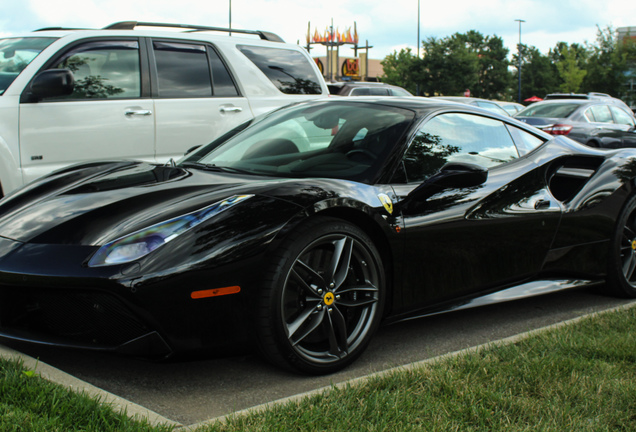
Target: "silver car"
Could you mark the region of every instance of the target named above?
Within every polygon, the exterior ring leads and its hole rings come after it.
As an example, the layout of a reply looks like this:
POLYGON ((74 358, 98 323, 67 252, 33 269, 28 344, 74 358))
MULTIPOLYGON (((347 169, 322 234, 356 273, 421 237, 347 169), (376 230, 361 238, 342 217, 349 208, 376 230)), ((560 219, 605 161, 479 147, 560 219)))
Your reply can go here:
POLYGON ((569 99, 546 100, 532 104, 514 116, 516 118, 553 135, 565 135, 575 140, 593 147, 615 148, 626 147, 636 147, 636 122, 632 114, 621 106, 603 98, 597 100, 569 99))

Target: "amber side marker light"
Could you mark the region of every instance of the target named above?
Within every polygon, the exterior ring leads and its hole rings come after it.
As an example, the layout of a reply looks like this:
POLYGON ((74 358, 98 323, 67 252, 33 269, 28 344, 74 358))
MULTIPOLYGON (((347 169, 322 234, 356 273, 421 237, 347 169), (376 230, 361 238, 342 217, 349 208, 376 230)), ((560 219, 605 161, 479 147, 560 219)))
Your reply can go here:
POLYGON ((239 293, 241 289, 240 286, 229 286, 231 287, 218 288, 205 290, 195 291, 191 293, 191 299, 199 299, 220 296, 239 293))

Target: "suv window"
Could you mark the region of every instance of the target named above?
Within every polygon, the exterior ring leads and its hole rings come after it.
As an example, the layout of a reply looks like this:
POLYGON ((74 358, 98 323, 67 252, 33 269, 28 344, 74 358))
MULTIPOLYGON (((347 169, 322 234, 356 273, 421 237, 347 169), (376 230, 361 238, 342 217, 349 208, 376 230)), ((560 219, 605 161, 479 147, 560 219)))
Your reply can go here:
POLYGON ((421 182, 437 172, 444 165, 449 162, 466 162, 489 168, 513 160, 519 156, 514 143, 504 123, 500 121, 479 116, 467 114, 450 113, 440 115, 424 124, 417 133, 405 155, 403 160, 408 182, 421 182))
POLYGON ((212 90, 211 73, 205 45, 154 41, 153 45, 158 77, 158 96, 164 98, 212 97, 212 90))
POLYGON ((139 45, 137 41, 111 41, 103 40, 82 44, 65 53, 52 68, 68 69, 73 73, 75 80, 75 86, 72 94, 61 99, 94 99, 117 98, 140 98, 141 85, 139 51, 139 45))
POLYGON ((350 95, 353 96, 364 96, 368 95, 379 96, 388 96, 389 94, 387 88, 374 88, 362 87, 360 88, 353 88, 350 95))
POLYGON ((43 50, 53 42, 57 38, 11 38, 0 40, 0 96, 9 86, 28 64, 43 50))
POLYGON ((321 94, 322 92, 319 80, 306 58, 300 52, 292 50, 254 46, 240 45, 236 47, 263 72, 281 92, 288 94, 321 94))

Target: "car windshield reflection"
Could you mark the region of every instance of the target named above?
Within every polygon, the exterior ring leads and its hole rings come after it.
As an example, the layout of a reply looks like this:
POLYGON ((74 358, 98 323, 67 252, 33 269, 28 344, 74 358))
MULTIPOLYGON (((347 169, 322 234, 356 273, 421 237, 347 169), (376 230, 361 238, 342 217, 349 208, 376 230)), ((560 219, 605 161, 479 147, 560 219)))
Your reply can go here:
POLYGON ((274 113, 234 136, 218 146, 213 144, 207 153, 204 148, 181 162, 181 166, 192 167, 195 162, 199 168, 223 170, 261 175, 304 178, 309 177, 332 177, 367 182, 371 181, 415 116, 414 112, 404 109, 368 104, 325 103, 309 107, 302 105, 274 113))

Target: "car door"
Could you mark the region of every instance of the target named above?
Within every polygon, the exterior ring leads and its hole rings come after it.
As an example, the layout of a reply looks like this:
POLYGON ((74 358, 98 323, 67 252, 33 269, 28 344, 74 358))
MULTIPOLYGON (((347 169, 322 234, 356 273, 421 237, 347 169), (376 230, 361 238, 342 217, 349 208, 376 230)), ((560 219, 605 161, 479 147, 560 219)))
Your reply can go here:
MULTIPOLYGON (((443 113, 421 124, 404 155, 402 167, 396 174, 394 188, 400 204, 405 246, 405 269, 403 273, 404 303, 407 308, 416 309, 430 303, 486 291, 527 278, 539 271, 557 230, 563 208, 547 189, 545 172, 529 158, 520 157, 507 125, 501 121, 473 114, 455 113, 443 113), (488 169, 488 177, 484 184, 471 187, 431 188, 430 196, 420 196, 415 199, 408 195, 448 163, 470 164, 488 169)), ((516 134, 530 134, 516 127, 516 134)), ((526 141, 540 141, 535 137, 526 141)))
POLYGON ((601 147, 608 148, 617 148, 622 146, 622 144, 625 126, 615 123, 609 105, 599 105, 590 106, 585 112, 585 116, 591 123, 590 136, 588 140, 594 138, 599 142, 601 147))
POLYGON ((72 163, 95 159, 133 159, 154 160, 154 108, 152 99, 142 98, 142 64, 140 58, 139 40, 133 39, 93 39, 70 47, 48 65, 47 69, 59 68, 72 70, 75 80, 75 89, 70 96, 51 98, 38 101, 24 100, 20 105, 20 157, 24 181, 27 182, 53 170, 72 163))
POLYGON ((621 134, 622 147, 636 147, 636 122, 634 121, 634 117, 618 106, 610 106, 614 121, 620 128, 621 134))
POLYGON ((156 157, 159 163, 182 156, 193 146, 206 144, 236 126, 253 117, 248 100, 240 95, 231 76, 213 46, 199 42, 184 42, 169 40, 152 40, 151 54, 156 70, 153 82, 153 94, 155 99, 156 121, 156 157))

